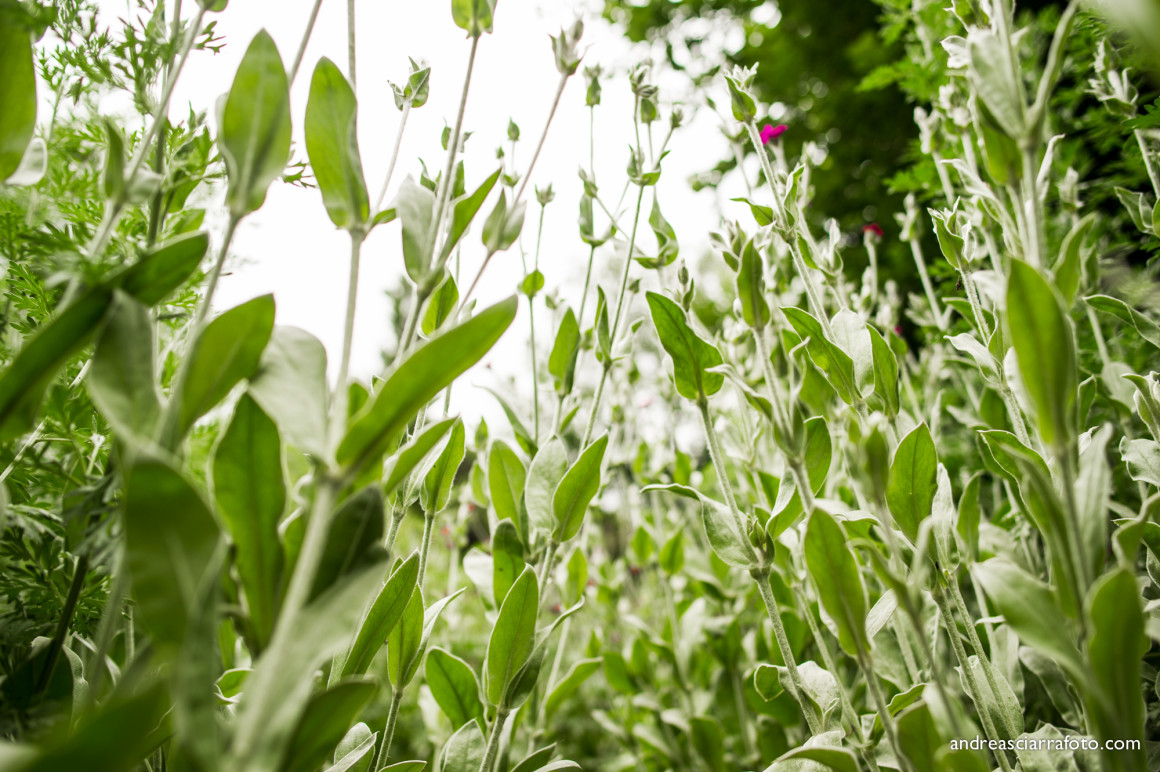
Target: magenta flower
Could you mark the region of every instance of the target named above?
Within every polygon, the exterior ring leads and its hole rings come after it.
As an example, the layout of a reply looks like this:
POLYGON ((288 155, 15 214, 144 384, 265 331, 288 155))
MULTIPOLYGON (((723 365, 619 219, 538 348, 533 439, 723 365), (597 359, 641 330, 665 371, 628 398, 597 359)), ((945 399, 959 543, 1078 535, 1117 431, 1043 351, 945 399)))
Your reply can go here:
POLYGON ((776 126, 767 123, 760 131, 760 138, 763 145, 779 137, 788 130, 788 126, 784 124, 780 124, 776 126))
POLYGON ((878 238, 883 238, 884 233, 881 227, 877 223, 873 222, 863 226, 863 234, 871 233, 878 238))

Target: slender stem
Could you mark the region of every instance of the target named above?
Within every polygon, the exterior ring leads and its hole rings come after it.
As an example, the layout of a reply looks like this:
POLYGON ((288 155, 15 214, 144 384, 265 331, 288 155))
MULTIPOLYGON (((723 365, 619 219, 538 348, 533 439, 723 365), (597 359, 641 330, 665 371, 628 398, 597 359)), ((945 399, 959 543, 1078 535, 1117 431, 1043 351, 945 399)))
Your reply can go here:
POLYGON ((347 0, 347 38, 349 79, 352 90, 357 91, 356 37, 355 0, 347 0))
POLYGON ((596 247, 590 245, 590 251, 586 269, 579 309, 577 316, 577 322, 581 329, 583 329, 584 317, 592 272, 596 247))
POLYGON ((389 751, 392 743, 403 695, 403 691, 401 687, 393 692, 391 701, 381 743, 372 768, 380 770, 389 759, 389 751))
MULTIPOLYGON (((538 369, 536 350, 535 323, 535 306, 534 293, 529 295, 529 318, 532 382, 533 392, 533 436, 534 444, 539 445, 539 392, 538 369)), ((537 232, 536 248, 534 260, 534 271, 538 271, 538 265, 542 239, 542 235, 546 206, 541 206, 540 214, 537 232)))
POLYGON ((551 108, 527 171, 524 176, 513 200, 513 207, 520 201, 530 179, 539 156, 545 143, 549 128, 561 99, 565 87, 570 76, 566 74, 562 74, 553 100, 551 108))
MULTIPOLYGON (((962 618, 968 633, 968 638, 982 669, 989 688, 997 700, 1001 694, 993 666, 974 627, 973 619, 966 605, 956 578, 950 574, 944 577, 944 582, 951 592, 951 598, 958 613, 962 618)), ((1006 711, 1001 711, 1005 724, 1005 728, 1011 737, 1016 737, 1022 732, 1010 719, 1006 711)))
POLYGON ((421 587, 425 574, 435 521, 435 516, 433 512, 424 517, 424 527, 420 552, 417 585, 421 587))
POLYGON ((555 538, 549 538, 547 543, 543 560, 539 570, 538 582, 539 594, 540 598, 542 599, 546 591, 555 558, 560 544, 555 538))
POLYGON ((711 458, 725 499, 733 518, 735 527, 746 556, 753 565, 758 565, 759 561, 756 553, 748 539, 744 519, 737 505, 731 483, 724 462, 724 458, 709 410, 707 398, 703 396, 698 399, 697 403, 711 458))
POLYGON ((412 102, 408 100, 404 104, 387 172, 375 205, 375 210, 380 211, 387 192, 396 166, 406 125, 412 106, 412 102))
POLYGON ((44 667, 39 678, 36 688, 37 693, 42 692, 48 685, 52 673, 59 659, 60 653, 65 641, 88 570, 89 560, 87 554, 82 554, 77 559, 73 577, 61 614, 56 631, 49 645, 44 667))
POLYGON ((113 638, 117 621, 121 618, 124 597, 128 584, 128 573, 124 568, 124 544, 118 550, 115 564, 111 573, 112 585, 104 606, 94 640, 93 652, 86 665, 85 671, 89 676, 89 684, 81 708, 76 711, 78 715, 83 713, 100 697, 100 689, 108 668, 106 660, 108 650, 113 638))
POLYGON ((883 693, 881 685, 873 668, 870 652, 866 650, 859 644, 857 655, 858 664, 865 677, 866 682, 886 734, 897 759, 905 772, 913 770, 913 765, 910 760, 905 754, 898 738, 896 727, 883 693))
MULTIPOLYGON (((644 192, 644 186, 639 186, 632 229, 621 277, 620 286, 611 334, 614 347, 617 340, 620 321, 623 313, 627 291, 628 278, 639 224, 640 215, 644 192)), ((586 447, 590 441, 604 388, 612 362, 607 362, 602 373, 590 412, 581 447, 586 447)))
POLYGON ((393 513, 386 538, 385 543, 385 547, 388 553, 392 552, 397 536, 400 525, 404 515, 404 510, 400 508, 393 513))
POLYGON ((361 249, 365 236, 361 231, 350 231, 351 248, 343 343, 338 376, 332 401, 333 409, 330 425, 330 444, 335 448, 345 432, 349 397, 348 381, 357 301, 357 295, 360 267, 361 249))
POLYGON ((796 661, 781 619, 780 610, 769 583, 770 577, 769 568, 752 569, 751 574, 758 588, 774 631, 776 642, 790 678, 794 698, 797 702, 812 736, 820 735, 823 729, 820 718, 813 703, 809 701, 796 661))
POLYGON ((498 755, 502 732, 507 720, 509 712, 507 708, 501 706, 498 710, 490 731, 483 760, 480 767, 480 772, 491 772, 494 768, 498 755))
POLYGON ((1041 269, 1045 266, 1043 253, 1044 237, 1043 219, 1039 199, 1037 177, 1037 143, 1032 140, 1027 140, 1022 147, 1024 202, 1028 241, 1026 248, 1029 264, 1041 269))
POLYGON ((303 60, 304 54, 312 34, 322 4, 322 0, 315 0, 305 31, 301 40, 291 67, 288 73, 288 79, 291 85, 295 80, 303 60))
MULTIPOLYGON (((959 635, 955 619, 942 591, 936 587, 932 592, 946 628, 952 647, 968 685, 969 695, 974 703, 985 733, 990 741, 1000 739, 992 720, 978 683, 959 635)), ((998 749, 994 754, 1004 772, 1011 772, 1011 768, 1004 752, 998 749)))
POLYGON ((917 238, 910 238, 909 244, 923 288, 935 319, 937 327, 944 332, 947 328, 947 320, 943 315, 928 272, 925 258, 921 248, 921 244, 917 238))

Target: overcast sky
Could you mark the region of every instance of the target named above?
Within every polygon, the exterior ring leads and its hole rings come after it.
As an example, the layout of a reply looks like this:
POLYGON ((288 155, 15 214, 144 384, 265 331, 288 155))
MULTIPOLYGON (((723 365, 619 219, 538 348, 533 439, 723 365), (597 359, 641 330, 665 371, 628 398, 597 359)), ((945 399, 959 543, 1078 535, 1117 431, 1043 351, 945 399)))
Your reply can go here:
MULTIPOLYGON (((473 134, 467 146, 467 181, 470 189, 496 168, 495 147, 504 142, 509 117, 522 128, 517 167, 525 169, 546 117, 558 78, 548 36, 584 13, 586 65, 599 63, 614 73, 604 80, 604 102, 597 112, 596 169, 605 196, 615 200, 623 184, 631 132, 632 97, 624 71, 649 53, 647 46, 634 48, 595 13, 593 3, 544 0, 499 0, 494 33, 481 39, 464 126, 473 134)), ((451 20, 450 1, 363 2, 357 4, 359 138, 368 186, 374 198, 382 184, 399 120, 387 82, 404 80, 409 57, 426 57, 432 64, 429 102, 411 113, 388 201, 406 174, 418 175, 421 157, 433 174, 445 164, 439 138, 444 124, 454 122, 470 43, 451 20)), ((334 361, 341 347, 343 307, 347 281, 349 241, 328 219, 318 192, 275 183, 262 209, 245 220, 233 244, 233 270, 223 278, 215 301, 220 310, 270 291, 276 296, 278 323, 303 327, 323 340, 334 361)), ((575 228, 581 187, 576 169, 587 162, 588 118, 582 76, 578 73, 568 86, 532 180, 539 187, 551 182, 558 195, 546 212, 541 267, 549 284, 577 305, 587 252, 575 228)), ((191 60, 176 89, 171 112, 175 120, 186 116, 189 106, 211 110, 218 96, 227 90, 250 38, 263 26, 271 33, 287 63, 292 61, 309 15, 311 0, 235 1, 217 18, 217 32, 227 43, 220 54, 199 53, 191 60)), ((692 193, 685 179, 711 166, 727 152, 716 115, 704 108, 671 142, 660 191, 662 208, 677 230, 684 256, 693 260, 717 222, 716 192, 692 193)), ((403 273, 398 222, 377 228, 364 246, 352 370, 364 379, 381 370, 380 350, 391 341, 385 290, 399 285, 403 273)), ((292 95, 296 158, 306 159, 301 131, 310 77, 317 60, 326 55, 347 71, 346 4, 341 0, 325 0, 292 95)), ((496 255, 476 294, 482 303, 491 303, 511 293, 522 276, 518 251, 496 255)), ((505 371, 527 372, 525 307, 493 357, 501 357, 505 371)), ((471 277, 483 256, 477 225, 465 240, 463 274, 471 277)), ((684 98, 682 77, 660 73, 662 109, 667 119, 669 101, 684 98)), ((538 208, 531 200, 524 232, 525 248, 533 249, 538 208)), ((108 21, 130 9, 127 0, 101 0, 108 21)), ((211 209, 210 224, 224 222, 224 211, 211 209)), ((607 247, 597 255, 605 264, 614 257, 607 247)), ((641 245, 652 250, 650 233, 641 245)))

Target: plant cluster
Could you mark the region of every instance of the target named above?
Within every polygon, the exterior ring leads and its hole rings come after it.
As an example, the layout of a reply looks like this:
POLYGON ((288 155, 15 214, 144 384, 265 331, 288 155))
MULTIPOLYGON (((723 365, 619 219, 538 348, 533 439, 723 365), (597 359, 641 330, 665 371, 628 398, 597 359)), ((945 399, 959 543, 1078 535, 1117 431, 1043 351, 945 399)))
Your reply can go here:
POLYGON ((5 263, 0 385, 0 770, 35 772, 68 768, 303 772, 633 770, 1143 771, 1157 766, 1160 523, 1160 326, 1147 306, 1151 270, 1119 261, 1122 222, 1151 250, 1160 236, 1160 143, 1125 58, 1148 60, 1071 2, 1048 30, 1006 4, 888 5, 890 33, 941 73, 937 91, 913 90, 921 147, 938 181, 909 196, 896 218, 922 292, 904 300, 879 269, 880 226, 866 226, 859 245, 810 216, 819 146, 792 156, 761 108, 751 68, 725 72, 729 116, 760 162, 759 184, 711 238, 711 265, 694 275, 659 204, 664 158, 685 114, 664 101, 646 64, 616 80, 582 57, 580 22, 551 38, 559 85, 526 169, 516 167, 517 126, 498 168, 477 181, 464 166, 472 73, 494 24, 495 0, 452 0, 451 14, 471 46, 457 116, 444 134, 441 170, 392 184, 409 112, 427 103, 431 67, 416 59, 392 93, 400 124, 386 178, 372 200, 359 151, 353 0, 348 63, 315 65, 305 108, 305 161, 292 163, 290 93, 322 2, 316 2, 290 66, 267 32, 251 39, 216 118, 169 119, 174 83, 219 41, 213 23, 225 0, 177 3, 173 19, 148 0, 114 33, 100 31, 94 6, 73 0, 49 6, 0 3, 0 243, 5 263), (305 331, 277 324, 271 295, 216 313, 212 302, 238 226, 278 183, 315 185, 328 217, 350 240, 344 341, 331 383, 324 346, 305 331), (605 86, 632 90, 628 160, 616 202, 589 155, 580 161, 578 234, 588 256, 583 288, 549 286, 539 247, 554 192, 530 184, 557 106, 578 73, 593 125, 605 86), (350 377, 350 359, 363 244, 376 227, 400 233, 406 316, 387 371, 367 384, 350 377), (1101 223, 1087 203, 1089 149, 1066 134, 1056 90, 1083 75, 1092 105, 1131 134, 1150 188, 1113 191, 1126 216, 1101 223), (530 404, 496 393, 510 425, 501 433, 448 414, 451 391, 511 327, 525 304, 532 368, 516 382, 530 404), (524 272, 511 298, 477 303, 480 275, 516 250, 524 272), (114 89, 130 93, 141 126, 102 118, 99 99, 114 89), (224 190, 225 228, 213 235, 204 225, 209 190, 224 190), (529 197, 540 207, 534 248, 523 247, 529 197), (37 124, 38 82, 49 89, 54 113, 37 124), (721 278, 729 302, 715 305, 705 287, 721 278), (933 273, 926 228, 946 269, 933 273), (844 266, 849 251, 867 266, 859 277, 844 266))

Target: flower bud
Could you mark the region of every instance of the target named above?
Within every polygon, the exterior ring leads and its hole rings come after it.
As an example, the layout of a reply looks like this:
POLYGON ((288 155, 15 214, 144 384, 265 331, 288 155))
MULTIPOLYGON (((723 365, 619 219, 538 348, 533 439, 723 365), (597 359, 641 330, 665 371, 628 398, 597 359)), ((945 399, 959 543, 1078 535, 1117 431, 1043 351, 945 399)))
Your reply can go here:
POLYGON ((583 22, 578 18, 570 29, 566 30, 562 28, 559 35, 551 37, 557 70, 566 77, 574 74, 579 66, 582 56, 578 51, 578 45, 583 33, 583 22))
POLYGON ((757 70, 750 68, 736 67, 725 75, 730 94, 732 111, 735 119, 739 121, 750 122, 756 119, 757 112, 755 99, 752 94, 752 83, 757 70))

